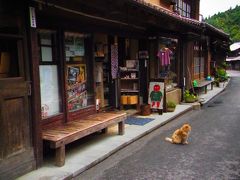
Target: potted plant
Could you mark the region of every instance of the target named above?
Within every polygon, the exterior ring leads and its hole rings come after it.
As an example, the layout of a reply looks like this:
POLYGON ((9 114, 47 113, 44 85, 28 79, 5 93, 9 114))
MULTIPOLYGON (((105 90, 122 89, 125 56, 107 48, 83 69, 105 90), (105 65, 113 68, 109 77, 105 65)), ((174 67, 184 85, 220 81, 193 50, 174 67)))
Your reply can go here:
POLYGON ((221 87, 220 86, 219 82, 220 84, 219 78, 215 78, 215 80, 214 81, 217 87, 221 87))
POLYGON ((188 90, 185 90, 184 95, 185 102, 190 103, 196 102, 198 100, 198 96, 197 95, 193 93, 188 90))
POLYGON ((219 82, 225 82, 227 79, 227 74, 225 69, 221 67, 217 67, 216 70, 215 78, 218 78, 219 80, 219 82))
POLYGON ((167 105, 167 112, 174 112, 174 111, 176 107, 176 103, 172 101, 168 101, 166 105, 167 105))
POLYGON ((172 81, 177 77, 176 73, 175 73, 171 71, 170 70, 167 74, 168 83, 170 84, 174 82, 172 81))

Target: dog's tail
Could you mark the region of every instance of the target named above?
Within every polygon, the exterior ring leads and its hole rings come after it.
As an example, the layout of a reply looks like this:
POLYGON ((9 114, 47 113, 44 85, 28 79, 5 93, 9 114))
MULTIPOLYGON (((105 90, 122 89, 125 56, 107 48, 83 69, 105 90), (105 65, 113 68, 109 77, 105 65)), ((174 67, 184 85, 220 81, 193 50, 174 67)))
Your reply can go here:
POLYGON ((173 142, 172 138, 166 137, 165 140, 171 143, 173 143, 173 142))

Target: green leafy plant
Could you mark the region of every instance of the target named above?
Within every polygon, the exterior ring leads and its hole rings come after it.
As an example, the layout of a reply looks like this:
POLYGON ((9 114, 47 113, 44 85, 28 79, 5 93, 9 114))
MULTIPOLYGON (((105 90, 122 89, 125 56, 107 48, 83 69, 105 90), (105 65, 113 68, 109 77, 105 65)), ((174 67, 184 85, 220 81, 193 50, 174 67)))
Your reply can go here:
POLYGON ((185 90, 184 95, 185 102, 189 102, 190 103, 194 102, 198 100, 198 96, 197 95, 193 93, 188 90, 185 90))
POLYGON ((173 112, 174 111, 176 107, 176 103, 171 101, 168 101, 166 104, 168 113, 169 112, 173 112))
POLYGON ((170 108, 175 108, 176 107, 176 103, 171 101, 168 101, 167 103, 167 107, 170 108))
POLYGON ((214 83, 215 83, 218 88, 219 86, 219 81, 220 83, 219 78, 215 78, 214 83))
POLYGON ((221 66, 223 67, 221 68, 227 69, 229 65, 225 62, 222 62, 221 66))
POLYGON ((225 69, 221 67, 217 67, 216 70, 215 78, 217 79, 218 77, 219 81, 219 82, 223 82, 227 80, 228 79, 227 74, 225 69))

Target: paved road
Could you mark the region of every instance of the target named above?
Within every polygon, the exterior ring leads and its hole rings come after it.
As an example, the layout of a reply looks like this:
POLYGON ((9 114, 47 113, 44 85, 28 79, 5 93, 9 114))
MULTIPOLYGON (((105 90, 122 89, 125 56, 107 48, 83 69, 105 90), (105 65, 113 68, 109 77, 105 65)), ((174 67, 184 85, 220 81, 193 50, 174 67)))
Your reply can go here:
POLYGON ((171 122, 129 146, 125 149, 112 156, 102 163, 79 176, 79 179, 119 180, 131 180, 135 179, 139 180, 143 179, 150 180, 160 179, 167 180, 189 180, 194 179, 205 180, 240 179, 240 77, 234 76, 225 91, 216 97, 210 102, 204 106, 201 110, 191 112, 171 122), (192 126, 192 130, 189 141, 190 145, 174 145, 164 141, 164 138, 169 135, 184 122, 189 122, 192 126))

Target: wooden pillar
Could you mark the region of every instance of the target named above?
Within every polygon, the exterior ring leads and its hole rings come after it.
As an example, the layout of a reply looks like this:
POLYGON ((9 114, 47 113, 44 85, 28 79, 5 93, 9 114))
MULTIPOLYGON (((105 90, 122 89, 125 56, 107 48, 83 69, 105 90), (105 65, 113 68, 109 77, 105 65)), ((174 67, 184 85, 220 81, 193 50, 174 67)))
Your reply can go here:
POLYGON ((30 30, 29 36, 30 42, 29 47, 31 64, 30 62, 30 71, 32 79, 31 83, 32 101, 32 117, 33 121, 32 125, 33 131, 33 141, 34 149, 37 165, 37 167, 41 166, 43 159, 43 146, 41 134, 42 133, 41 124, 41 111, 40 96, 40 92, 39 71, 39 58, 38 47, 37 30, 32 28, 30 30))

